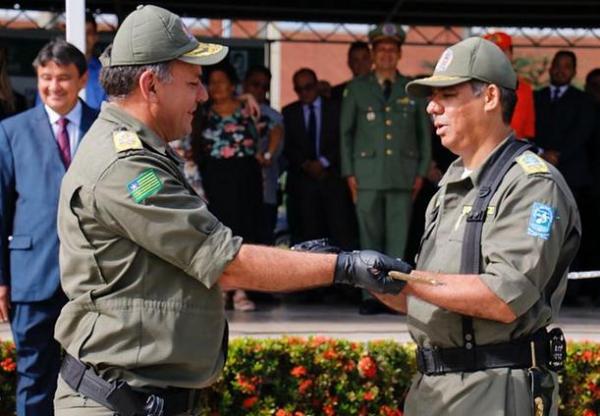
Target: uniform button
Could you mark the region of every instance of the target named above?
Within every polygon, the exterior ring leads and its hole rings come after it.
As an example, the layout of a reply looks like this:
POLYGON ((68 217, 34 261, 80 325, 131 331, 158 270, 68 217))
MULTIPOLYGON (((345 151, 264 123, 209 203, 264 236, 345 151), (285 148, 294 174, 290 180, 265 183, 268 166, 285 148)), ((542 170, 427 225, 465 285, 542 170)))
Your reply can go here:
POLYGON ((393 153, 394 152, 390 149, 386 149, 386 155, 392 155, 393 153))
POLYGON ((465 336, 465 340, 467 341, 471 341, 472 339, 472 335, 470 334, 466 334, 465 336))
POLYGON ((11 235, 9 236, 8 237, 8 241, 12 241, 13 240, 13 236, 11 235))
POLYGON ((385 108, 385 112, 390 112, 391 111, 391 107, 390 106, 386 106, 385 108))
POLYGON ((472 349, 473 345, 471 342, 467 342, 466 344, 465 342, 465 348, 469 350, 472 349))
POLYGON ((392 138, 392 134, 388 133, 387 133, 385 137, 387 140, 391 140, 392 138))
POLYGON ((366 152, 361 152, 360 155, 361 157, 365 157, 366 156, 366 152))
POLYGON ((388 119, 388 120, 385 121, 386 126, 390 126, 392 125, 392 121, 388 119))

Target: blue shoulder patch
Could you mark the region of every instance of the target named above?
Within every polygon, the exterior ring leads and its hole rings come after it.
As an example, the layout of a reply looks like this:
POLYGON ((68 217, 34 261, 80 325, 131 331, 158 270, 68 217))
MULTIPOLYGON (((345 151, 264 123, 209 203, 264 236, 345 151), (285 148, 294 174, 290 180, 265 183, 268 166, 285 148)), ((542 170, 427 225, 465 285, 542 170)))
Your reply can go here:
POLYGON ((534 201, 531 211, 528 227, 528 235, 546 240, 550 237, 552 225, 555 218, 555 209, 548 205, 534 201))

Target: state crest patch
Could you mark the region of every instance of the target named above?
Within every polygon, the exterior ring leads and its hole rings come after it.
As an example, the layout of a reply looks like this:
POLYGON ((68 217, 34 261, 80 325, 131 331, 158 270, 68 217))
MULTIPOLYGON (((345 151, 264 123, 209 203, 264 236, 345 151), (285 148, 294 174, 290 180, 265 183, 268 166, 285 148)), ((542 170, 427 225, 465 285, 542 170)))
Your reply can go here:
POLYGON ((555 209, 549 205, 537 202, 534 202, 532 207, 527 231, 528 235, 546 240, 548 240, 550 236, 553 222, 555 218, 555 209))

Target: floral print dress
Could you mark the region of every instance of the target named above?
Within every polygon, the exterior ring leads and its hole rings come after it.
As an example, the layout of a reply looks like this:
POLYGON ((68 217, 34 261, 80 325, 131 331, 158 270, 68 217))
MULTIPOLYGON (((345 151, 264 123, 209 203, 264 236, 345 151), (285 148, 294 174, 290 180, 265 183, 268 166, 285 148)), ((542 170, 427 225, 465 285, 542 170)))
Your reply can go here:
POLYGON ((246 110, 240 107, 232 115, 222 116, 210 109, 207 110, 204 126, 201 132, 203 144, 203 160, 199 161, 204 187, 209 209, 221 222, 231 228, 234 234, 241 236, 247 242, 258 242, 260 231, 262 211, 262 176, 261 169, 256 157, 259 136, 255 123, 246 110))

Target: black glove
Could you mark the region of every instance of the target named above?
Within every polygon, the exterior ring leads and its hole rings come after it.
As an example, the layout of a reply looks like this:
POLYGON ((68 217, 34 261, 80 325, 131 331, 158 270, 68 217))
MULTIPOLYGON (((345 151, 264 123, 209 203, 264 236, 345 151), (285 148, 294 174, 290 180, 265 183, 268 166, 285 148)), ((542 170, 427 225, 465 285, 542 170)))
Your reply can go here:
POLYGON ((292 246, 291 249, 295 251, 305 251, 319 253, 340 253, 341 249, 331 244, 331 242, 326 238, 310 240, 299 243, 292 246))
POLYGON ((363 251, 341 252, 338 255, 334 276, 334 283, 353 285, 371 291, 386 294, 398 294, 404 287, 407 282, 393 279, 386 274, 392 270, 399 271, 405 273, 410 273, 412 268, 409 264, 397 258, 393 258, 372 250, 361 250, 363 251))

